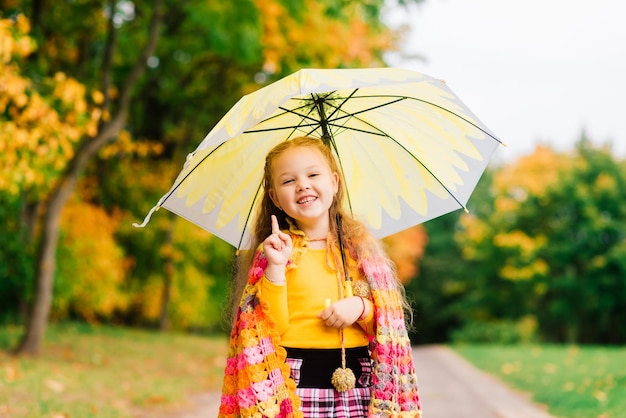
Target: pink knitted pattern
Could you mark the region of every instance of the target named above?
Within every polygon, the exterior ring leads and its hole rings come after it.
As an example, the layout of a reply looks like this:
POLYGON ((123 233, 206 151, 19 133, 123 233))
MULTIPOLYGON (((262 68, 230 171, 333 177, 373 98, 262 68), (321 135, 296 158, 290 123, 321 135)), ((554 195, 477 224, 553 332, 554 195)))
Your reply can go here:
POLYGON ((375 308, 376 330, 375 338, 373 342, 373 355, 374 365, 372 379, 372 394, 369 411, 369 417, 421 417, 421 405, 418 392, 418 384, 413 361, 411 345, 405 325, 401 300, 395 285, 395 280, 387 264, 383 260, 367 259, 359 262, 359 269, 369 283, 375 308))
POLYGON ((258 289, 257 284, 263 275, 268 262, 262 253, 257 252, 249 272, 248 284, 244 290, 233 329, 231 334, 222 390, 221 403, 218 416, 231 418, 240 417, 267 417, 294 418, 303 416, 299 410, 300 400, 295 393, 295 383, 289 376, 290 370, 285 361, 287 352, 278 344, 280 338, 270 315, 267 304, 262 305, 257 295, 258 289))
MULTIPOLYGON (((267 261, 261 251, 256 253, 249 274, 248 284, 244 290, 230 340, 228 356, 224 379, 219 417, 229 418, 240 417, 303 417, 302 412, 298 410, 301 402, 295 393, 295 383, 289 376, 289 367, 285 364, 286 352, 279 344, 280 339, 267 305, 262 306, 258 297, 259 282, 267 265, 267 261)), ((372 394, 368 417, 372 418, 403 417, 421 417, 421 408, 410 342, 404 321, 401 297, 396 289, 395 279, 385 260, 372 258, 359 261, 359 269, 370 285, 376 321, 376 332, 371 346, 373 359, 372 394)), ((303 251, 299 237, 293 235, 295 255, 303 251)))

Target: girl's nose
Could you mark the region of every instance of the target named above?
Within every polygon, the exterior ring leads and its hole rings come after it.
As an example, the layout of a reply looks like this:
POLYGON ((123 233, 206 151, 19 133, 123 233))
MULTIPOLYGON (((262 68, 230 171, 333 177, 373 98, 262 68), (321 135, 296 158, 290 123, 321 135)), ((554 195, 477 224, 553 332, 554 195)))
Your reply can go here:
POLYGON ((309 182, 305 180, 307 179, 303 179, 298 181, 297 186, 298 191, 305 190, 309 188, 310 188, 309 182))

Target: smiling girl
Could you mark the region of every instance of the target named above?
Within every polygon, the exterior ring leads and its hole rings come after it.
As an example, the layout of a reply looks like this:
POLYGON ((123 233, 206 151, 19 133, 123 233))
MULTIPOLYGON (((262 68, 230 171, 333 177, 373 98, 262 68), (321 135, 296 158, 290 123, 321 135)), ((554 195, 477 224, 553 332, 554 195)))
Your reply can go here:
POLYGON ((300 137, 279 144, 268 153, 265 165, 263 196, 253 229, 253 251, 242 258, 235 282, 241 296, 235 311, 221 401, 219 417, 420 417, 421 412, 411 348, 405 325, 404 311, 408 312, 402 289, 379 242, 371 236, 364 224, 350 217, 343 209, 344 189, 338 166, 329 148, 319 138, 300 137))

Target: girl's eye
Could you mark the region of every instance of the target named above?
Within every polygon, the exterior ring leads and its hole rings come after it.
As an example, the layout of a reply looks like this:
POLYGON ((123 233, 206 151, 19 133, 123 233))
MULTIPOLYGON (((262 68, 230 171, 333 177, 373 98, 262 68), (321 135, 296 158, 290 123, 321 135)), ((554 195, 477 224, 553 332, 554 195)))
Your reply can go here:
POLYGON ((282 184, 287 184, 292 182, 294 180, 292 179, 287 179, 283 181, 282 184))
POLYGON ((308 176, 310 177, 314 177, 319 175, 319 173, 312 173, 308 176))

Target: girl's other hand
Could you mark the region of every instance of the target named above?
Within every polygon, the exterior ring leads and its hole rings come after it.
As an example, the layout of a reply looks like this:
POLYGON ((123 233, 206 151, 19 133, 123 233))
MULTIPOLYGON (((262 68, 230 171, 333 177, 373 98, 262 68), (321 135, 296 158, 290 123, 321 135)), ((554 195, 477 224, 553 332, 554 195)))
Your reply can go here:
POLYGON ((345 328, 357 322, 363 311, 363 304, 361 300, 357 295, 349 298, 342 299, 330 305, 318 314, 318 318, 322 319, 327 326, 339 329, 345 328))
POLYGON ((263 249, 268 262, 268 266, 266 270, 266 277, 273 282, 284 282, 284 269, 292 252, 293 244, 290 236, 280 231, 278 221, 275 215, 271 215, 272 231, 271 235, 267 237, 263 243, 263 249))

